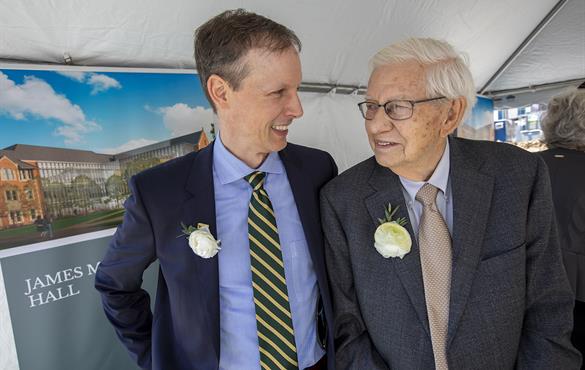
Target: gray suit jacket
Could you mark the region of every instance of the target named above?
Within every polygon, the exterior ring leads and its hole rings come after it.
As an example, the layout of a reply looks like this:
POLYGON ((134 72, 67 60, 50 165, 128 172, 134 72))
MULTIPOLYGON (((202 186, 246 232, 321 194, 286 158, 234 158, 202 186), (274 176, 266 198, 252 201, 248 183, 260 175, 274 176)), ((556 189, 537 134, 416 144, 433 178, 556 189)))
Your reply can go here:
MULTIPOLYGON (((450 178, 453 197, 453 264, 447 346, 449 369, 579 369, 580 354, 571 346, 573 297, 562 265, 553 213, 549 180, 544 162, 536 156, 509 145, 450 138, 450 178)), ((322 218, 326 240, 326 258, 334 306, 337 369, 433 369, 434 363, 425 302, 419 251, 410 223, 407 227, 413 240, 412 251, 402 259, 382 257, 375 249, 373 235, 388 203, 401 206, 395 217, 409 217, 398 176, 377 164, 373 157, 350 169, 330 182, 321 193, 322 218)))

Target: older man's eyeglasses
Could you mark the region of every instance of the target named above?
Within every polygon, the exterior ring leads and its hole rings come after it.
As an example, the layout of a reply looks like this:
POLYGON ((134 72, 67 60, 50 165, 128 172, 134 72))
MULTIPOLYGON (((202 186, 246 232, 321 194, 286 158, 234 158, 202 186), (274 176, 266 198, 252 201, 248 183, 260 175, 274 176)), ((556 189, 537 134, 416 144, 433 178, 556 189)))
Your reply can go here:
POLYGON ((433 101, 446 98, 443 96, 428 99, 416 100, 391 100, 381 104, 370 101, 365 101, 357 104, 365 120, 372 120, 380 107, 383 107, 387 116, 395 120, 405 120, 411 118, 413 114, 414 105, 421 103, 433 101))

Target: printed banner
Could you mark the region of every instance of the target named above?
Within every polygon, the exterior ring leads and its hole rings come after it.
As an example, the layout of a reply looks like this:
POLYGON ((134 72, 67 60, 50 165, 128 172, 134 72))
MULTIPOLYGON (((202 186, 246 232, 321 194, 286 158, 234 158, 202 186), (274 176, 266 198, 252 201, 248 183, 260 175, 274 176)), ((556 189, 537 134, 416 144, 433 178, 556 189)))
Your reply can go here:
MULTIPOLYGON (((20 369, 33 370, 58 369, 62 370, 119 369, 137 369, 122 344, 118 342, 113 329, 106 320, 101 304, 100 297, 94 286, 94 274, 100 260, 104 254, 111 236, 107 236, 4 258, 0 260, 4 280, 16 351, 20 369)), ((152 264, 145 273, 143 279, 143 287, 154 297, 158 265, 152 264)))
MULTIPOLYGON (((123 203, 129 194, 127 183, 130 177, 145 169, 205 147, 214 136, 215 117, 201 89, 198 76, 190 72, 170 73, 161 70, 155 73, 113 71, 0 69, 0 368, 4 370, 131 369, 137 368, 116 336, 103 311, 99 295, 94 288, 94 273, 116 228, 121 222, 124 214, 123 203)), ((158 266, 153 264, 145 273, 143 287, 154 297, 158 266)))
POLYGON ((494 141, 495 139, 494 121, 493 110, 493 100, 481 96, 477 96, 477 102, 473 108, 471 114, 465 121, 461 123, 457 130, 457 136, 460 137, 477 140, 485 140, 494 141))
POLYGON ((121 222, 123 214, 123 202, 128 195, 127 182, 131 176, 145 169, 204 147, 210 142, 207 133, 213 136, 214 115, 201 89, 197 75, 191 74, 17 70, 0 69, 0 249, 22 245, 115 227, 121 222))

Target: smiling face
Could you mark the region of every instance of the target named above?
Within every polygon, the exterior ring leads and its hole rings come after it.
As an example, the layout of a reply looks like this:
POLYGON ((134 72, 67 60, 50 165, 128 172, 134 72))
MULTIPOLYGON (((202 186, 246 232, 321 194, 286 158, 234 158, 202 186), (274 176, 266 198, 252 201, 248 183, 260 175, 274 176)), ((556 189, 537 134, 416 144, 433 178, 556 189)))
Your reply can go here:
POLYGON ((224 94, 226 100, 217 104, 220 121, 220 136, 223 144, 237 157, 253 168, 257 168, 270 152, 283 150, 287 143, 288 128, 294 119, 302 116, 303 112, 297 92, 302 79, 300 60, 298 53, 293 47, 280 52, 271 52, 260 49, 252 49, 242 58, 249 72, 236 91, 227 85, 224 94))
MULTIPOLYGON (((411 180, 420 181, 425 181, 431 176, 442 155, 446 143, 447 137, 456 127, 449 118, 451 104, 447 98, 435 101, 416 104, 411 118, 404 120, 394 120, 387 116, 381 107, 372 120, 366 120, 365 125, 369 141, 374 153, 377 162, 381 165, 390 169, 395 173, 411 180)), ((415 62, 405 62, 377 67, 373 72, 369 81, 366 100, 382 104, 390 100, 418 100, 427 98, 426 93, 424 67, 415 62)))

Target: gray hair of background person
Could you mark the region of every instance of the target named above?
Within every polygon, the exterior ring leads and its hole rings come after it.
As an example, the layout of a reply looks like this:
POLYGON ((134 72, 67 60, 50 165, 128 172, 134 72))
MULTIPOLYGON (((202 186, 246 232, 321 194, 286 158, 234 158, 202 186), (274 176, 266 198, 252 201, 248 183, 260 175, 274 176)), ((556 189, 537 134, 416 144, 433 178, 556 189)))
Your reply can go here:
POLYGON ((549 101, 546 113, 541 123, 544 135, 544 141, 550 147, 555 147, 585 151, 585 90, 581 89, 563 93, 554 97, 549 101))
POLYGON ((415 61, 425 67, 426 77, 427 98, 443 96, 449 99, 464 97, 467 103, 466 111, 464 117, 469 115, 476 101, 476 93, 472 75, 469 69, 466 55, 458 52, 447 42, 429 38, 409 38, 381 49, 371 59, 369 65, 371 73, 377 67, 410 61, 415 61))
POLYGON ((194 53, 197 70, 202 86, 211 105, 216 110, 206 88, 207 81, 211 75, 215 74, 227 81, 234 90, 238 90, 240 84, 250 71, 243 58, 249 50, 258 48, 271 52, 280 52, 294 46, 300 53, 302 43, 293 31, 282 25, 260 15, 240 9, 226 11, 214 17, 195 30, 194 53))

